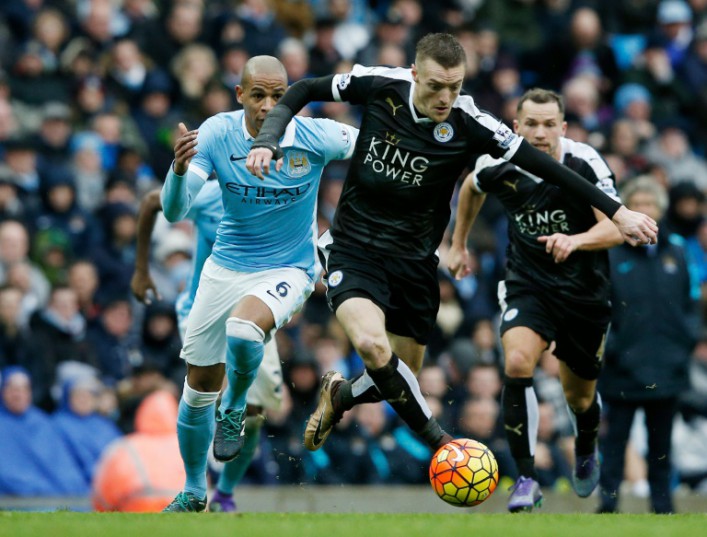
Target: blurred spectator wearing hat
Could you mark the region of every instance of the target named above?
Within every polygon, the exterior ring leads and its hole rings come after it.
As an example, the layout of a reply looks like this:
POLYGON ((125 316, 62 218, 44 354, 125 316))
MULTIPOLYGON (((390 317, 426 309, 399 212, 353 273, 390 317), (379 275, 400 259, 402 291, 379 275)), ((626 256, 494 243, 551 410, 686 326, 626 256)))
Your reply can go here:
MULTIPOLYGON (((75 258, 88 256, 97 244, 99 237, 96 223, 92 215, 79 206, 77 202, 75 181, 70 171, 62 168, 53 168, 51 172, 46 174, 42 193, 43 209, 35 219, 35 241, 42 242, 45 235, 51 234, 55 237, 54 241, 58 241, 66 246, 64 270, 68 267, 68 263, 75 258)), ((48 260, 41 255, 35 259, 41 265, 48 260)), ((57 263, 49 263, 55 267, 57 263)))
POLYGON ((681 78, 677 77, 677 70, 671 63, 669 55, 663 44, 662 38, 654 35, 647 39, 645 48, 634 63, 634 66, 623 73, 621 80, 624 84, 638 84, 647 90, 651 97, 651 121, 658 124, 676 117, 687 115, 694 103, 694 95, 689 90, 681 78))
POLYGON ((693 37, 692 21, 694 17, 690 6, 685 0, 662 0, 658 6, 657 17, 658 29, 656 33, 659 39, 663 39, 663 45, 669 58, 671 66, 675 69, 679 68, 683 62, 693 37))
POLYGON ((156 368, 166 378, 170 380, 177 386, 182 386, 186 372, 186 364, 179 356, 181 348, 181 340, 177 324, 177 320, 173 303, 162 301, 157 301, 149 304, 146 308, 143 320, 141 334, 141 352, 143 359, 143 364, 156 368))
POLYGON ((126 295, 117 294, 104 298, 101 302, 101 313, 94 323, 88 329, 87 339, 95 350, 102 381, 114 388, 119 382, 130 378, 143 363, 142 356, 140 352, 140 343, 136 335, 132 330, 133 312, 130 301, 126 295))
POLYGON ((71 155, 71 164, 69 168, 74 178, 76 193, 76 202, 83 209, 89 212, 96 210, 102 202, 107 178, 107 174, 102 165, 103 142, 100 136, 90 131, 85 131, 73 135, 70 149, 71 155))
POLYGON ((335 72, 335 67, 343 58, 334 45, 334 34, 337 22, 333 17, 324 17, 316 20, 315 24, 314 43, 309 51, 310 63, 310 69, 313 76, 324 76, 335 72))
POLYGON ((49 416, 32 404, 32 383, 29 373, 22 367, 14 366, 0 370, 0 430, 7 432, 0 443, 0 460, 4 461, 0 467, 0 495, 25 496, 80 496, 88 493, 88 487, 83 478, 79 467, 49 416))
POLYGON ((36 142, 27 136, 15 136, 5 141, 4 146, 5 152, 4 163, 0 163, 0 169, 17 185, 21 199, 28 207, 36 207, 39 200, 38 196, 40 185, 40 173, 38 167, 38 159, 36 142))
POLYGON ((651 140, 656 135, 656 126, 651 122, 652 112, 652 97, 648 90, 640 84, 634 83, 626 83, 618 87, 615 93, 613 102, 614 110, 614 119, 626 119, 632 124, 638 136, 641 143, 651 140))
POLYGON ((71 155, 69 149, 73 132, 72 121, 72 112, 70 107, 62 102, 54 101, 45 104, 41 113, 42 118, 36 141, 40 162, 40 168, 44 169, 58 167, 68 167, 71 155))
POLYGON ((51 418, 79 467, 86 484, 90 487, 99 459, 109 444, 123 434, 112 420, 98 413, 98 398, 105 387, 95 376, 87 374, 68 379, 63 383, 61 402, 51 418))
POLYGON ((142 139, 146 145, 152 169, 164 169, 168 168, 173 158, 173 145, 171 135, 171 128, 176 122, 171 115, 174 105, 175 86, 172 78, 167 72, 160 69, 154 69, 146 78, 140 94, 140 106, 132 114, 142 139))
POLYGON ((705 218, 705 194, 693 181, 682 181, 669 188, 668 192, 669 196, 669 202, 665 216, 665 220, 664 224, 670 231, 679 235, 688 240, 695 236, 701 223, 705 218))
POLYGON ((98 268, 100 280, 99 296, 103 297, 122 296, 128 296, 130 292, 130 281, 135 255, 136 229, 136 212, 133 207, 122 203, 108 203, 101 209, 102 231, 102 238, 98 246, 92 254, 91 258, 98 268))

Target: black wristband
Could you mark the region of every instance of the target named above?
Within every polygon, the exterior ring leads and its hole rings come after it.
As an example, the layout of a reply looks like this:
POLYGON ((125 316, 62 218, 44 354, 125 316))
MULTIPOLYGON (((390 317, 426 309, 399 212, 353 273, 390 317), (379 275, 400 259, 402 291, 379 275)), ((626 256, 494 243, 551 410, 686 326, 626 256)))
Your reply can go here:
POLYGON ((277 140, 274 136, 260 134, 254 142, 252 146, 253 149, 258 148, 265 148, 270 150, 273 155, 273 159, 277 160, 283 157, 284 154, 277 140))

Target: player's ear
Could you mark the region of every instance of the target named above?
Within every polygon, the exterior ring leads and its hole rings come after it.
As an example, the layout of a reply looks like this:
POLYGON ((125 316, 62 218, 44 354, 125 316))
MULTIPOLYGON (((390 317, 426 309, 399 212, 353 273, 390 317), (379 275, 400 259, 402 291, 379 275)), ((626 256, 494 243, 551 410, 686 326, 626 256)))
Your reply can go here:
POLYGON ((240 85, 236 85, 235 90, 236 90, 236 94, 237 102, 242 105, 243 87, 240 85))
POLYGON ((519 123, 517 119, 513 119, 513 130, 517 135, 519 128, 519 123))
POLYGON ((561 132, 562 136, 565 136, 567 129, 568 124, 566 123, 568 122, 564 121, 562 123, 561 130, 562 128, 561 132))
POLYGON ((418 75, 417 68, 414 62, 411 65, 411 70, 412 76, 414 81, 417 82, 418 75))

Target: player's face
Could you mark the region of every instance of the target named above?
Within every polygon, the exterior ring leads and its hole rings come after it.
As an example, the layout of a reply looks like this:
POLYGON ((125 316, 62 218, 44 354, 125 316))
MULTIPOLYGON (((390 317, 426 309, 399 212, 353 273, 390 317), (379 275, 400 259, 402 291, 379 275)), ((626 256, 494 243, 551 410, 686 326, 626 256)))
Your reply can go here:
POLYGON ((445 68, 430 58, 425 58, 417 64, 413 64, 412 69, 413 77, 416 83, 413 96, 413 103, 418 111, 425 116, 438 123, 446 120, 451 112, 452 105, 459 95, 464 78, 465 70, 465 64, 450 68, 445 68))
POLYGON ((287 80, 280 74, 253 74, 248 82, 244 86, 239 85, 236 87, 237 101, 243 105, 246 121, 246 125, 251 135, 256 136, 261 128, 266 115, 277 103, 284 94, 287 88, 287 80))
POLYGON ((514 131, 524 137, 530 144, 558 160, 561 158, 560 139, 565 133, 567 126, 559 109, 558 104, 554 102, 544 103, 537 103, 527 100, 513 123, 514 131))

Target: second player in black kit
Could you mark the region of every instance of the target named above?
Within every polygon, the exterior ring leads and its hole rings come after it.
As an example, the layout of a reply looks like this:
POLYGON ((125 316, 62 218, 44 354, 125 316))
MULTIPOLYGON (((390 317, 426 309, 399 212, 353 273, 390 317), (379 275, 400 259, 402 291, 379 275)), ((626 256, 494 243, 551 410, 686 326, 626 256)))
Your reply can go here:
MULTIPOLYGON (((542 498, 534 464, 534 453, 538 430, 539 408, 533 385, 533 372, 543 352, 554 342, 554 353, 560 361, 560 377, 575 427, 575 467, 571 482, 579 496, 586 497, 594 490, 599 478, 597 436, 600 417, 600 403, 596 389, 610 317, 608 254, 606 249, 622 242, 621 234, 610 221, 566 191, 510 163, 482 155, 462 186, 449 261, 449 269, 459 277, 468 273, 466 242, 472 224, 487 194, 494 194, 505 208, 509 222, 509 241, 505 279, 499 285, 499 302, 501 306, 501 339, 505 356, 502 400, 504 424, 510 448, 520 474, 509 500, 509 511, 528 511, 541 504, 542 498)), ((514 129, 532 144, 581 174, 587 184, 613 198, 618 199, 611 170, 595 150, 589 146, 563 137, 566 127, 561 96, 548 90, 534 89, 525 93, 519 100, 514 129)))
POLYGON ((352 72, 300 81, 293 85, 269 114, 247 160, 247 168, 258 177, 270 172, 270 158, 278 158, 277 171, 282 164, 278 140, 291 117, 310 101, 344 101, 365 106, 359 137, 330 234, 321 238, 320 248, 326 256, 327 296, 340 322, 367 368, 362 376, 347 382, 337 372, 328 372, 323 379, 319 404, 306 426, 304 445, 311 450, 319 449, 341 415, 357 403, 387 400, 410 427, 435 448, 452 438, 439 427, 421 394, 415 376, 422 364, 425 347, 439 304, 436 251, 450 216, 450 200, 455 184, 473 154, 486 153, 515 162, 562 186, 614 219, 632 243, 654 240, 656 224, 646 217, 630 211, 521 139, 499 120, 475 107, 472 97, 459 95, 467 63, 461 45, 449 34, 430 34, 419 41, 412 69, 355 66, 352 72))

